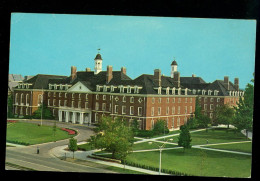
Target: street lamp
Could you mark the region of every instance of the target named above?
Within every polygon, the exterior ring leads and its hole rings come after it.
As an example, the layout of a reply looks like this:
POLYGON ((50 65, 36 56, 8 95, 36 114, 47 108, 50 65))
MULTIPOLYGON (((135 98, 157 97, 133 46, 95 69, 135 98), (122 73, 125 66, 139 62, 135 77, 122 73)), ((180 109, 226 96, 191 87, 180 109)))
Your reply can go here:
MULTIPOLYGON (((159 148, 160 153, 159 160, 159 176, 161 173, 161 158, 162 150, 167 142, 170 141, 174 140, 172 139, 170 139, 166 141, 161 145, 159 145, 155 143, 159 148)), ((148 142, 149 145, 150 143, 150 145, 154 143, 152 142, 148 142)))

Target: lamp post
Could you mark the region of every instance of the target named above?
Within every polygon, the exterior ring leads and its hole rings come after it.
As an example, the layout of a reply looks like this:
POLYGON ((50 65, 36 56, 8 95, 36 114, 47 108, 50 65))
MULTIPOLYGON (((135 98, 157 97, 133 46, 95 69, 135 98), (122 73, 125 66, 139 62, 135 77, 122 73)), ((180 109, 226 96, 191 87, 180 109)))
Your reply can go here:
MULTIPOLYGON (((170 139, 166 141, 161 145, 156 144, 159 148, 160 153, 159 156, 159 175, 161 175, 161 160, 162 150, 167 142, 170 141, 174 140, 172 139, 170 139)), ((150 145, 154 143, 152 142, 148 142, 149 145, 150 143, 150 145)))

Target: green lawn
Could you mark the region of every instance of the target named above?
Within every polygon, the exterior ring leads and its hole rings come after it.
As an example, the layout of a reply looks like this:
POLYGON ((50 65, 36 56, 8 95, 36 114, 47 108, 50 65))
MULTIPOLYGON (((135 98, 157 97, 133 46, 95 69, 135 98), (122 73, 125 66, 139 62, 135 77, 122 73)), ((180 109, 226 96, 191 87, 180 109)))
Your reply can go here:
MULTIPOLYGON (((147 143, 149 142, 144 142, 142 143, 138 143, 133 145, 133 150, 136 151, 134 150, 139 150, 154 149, 158 149, 159 147, 159 146, 163 145, 162 143, 154 142, 151 144, 147 143)), ((165 144, 164 148, 170 148, 175 147, 178 145, 166 144, 165 144)))
POLYGON ((23 143, 32 145, 42 143, 54 141, 65 139, 75 136, 76 135, 68 135, 68 133, 57 128, 55 138, 53 132, 53 127, 51 126, 44 126, 46 125, 39 126, 36 124, 19 122, 15 122, 17 123, 8 124, 7 129, 7 135, 6 140, 10 142, 23 143))
MULTIPOLYGON (((227 132, 226 133, 226 128, 218 128, 214 130, 215 131, 209 129, 208 132, 204 131, 205 130, 192 133, 191 134, 190 132, 192 141, 191 144, 194 145, 199 145, 206 144, 208 139, 208 144, 219 143, 231 142, 242 141, 247 141, 248 139, 241 133, 236 133, 236 135, 232 129, 227 132)), ((172 138, 174 143, 177 143, 178 141, 178 134, 177 136, 169 137, 168 139, 172 138)), ((162 141, 165 139, 160 139, 158 140, 162 141)))
MULTIPOLYGON (((168 150, 162 151, 162 168, 167 169, 171 169, 177 171, 186 173, 197 176, 203 176, 224 177, 222 176, 231 177, 249 177, 251 169, 251 156, 220 152, 203 150, 194 148, 187 150, 183 154, 183 149, 168 150)), ((149 166, 158 167, 159 163, 159 151, 151 151, 153 152, 137 153, 133 153, 128 155, 127 160, 133 162, 141 164, 145 164, 149 166)))
POLYGON ((78 149, 85 151, 89 151, 94 149, 90 146, 90 144, 89 143, 85 143, 85 144, 78 145, 78 149))
POLYGON ((240 143, 228 144, 220 145, 204 146, 205 147, 214 148, 219 149, 228 150, 241 152, 252 153, 252 142, 248 142, 244 143, 240 143))

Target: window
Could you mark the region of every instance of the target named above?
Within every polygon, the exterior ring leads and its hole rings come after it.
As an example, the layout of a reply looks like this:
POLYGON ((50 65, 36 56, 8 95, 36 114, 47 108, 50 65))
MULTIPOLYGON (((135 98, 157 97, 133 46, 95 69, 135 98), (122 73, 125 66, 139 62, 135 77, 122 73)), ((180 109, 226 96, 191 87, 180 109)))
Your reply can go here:
POLYGON ((97 93, 96 98, 96 100, 99 100, 99 95, 97 93))
POLYGON ((180 110, 181 110, 180 106, 178 106, 178 114, 180 114, 180 110))
POLYGON ((172 119, 172 128, 174 128, 174 116, 172 119))
POLYGON ((56 100, 55 98, 53 101, 53 106, 55 106, 56 100))
POLYGON ((169 107, 167 107, 166 110, 166 115, 170 114, 169 113, 169 107))
POLYGON ((109 104, 109 110, 111 113, 112 105, 112 104, 109 104))
POLYGON ((40 93, 38 96, 38 107, 42 102, 42 95, 40 93))
POLYGON ((166 102, 169 103, 169 98, 168 99, 167 97, 166 102))
POLYGON ((210 110, 213 110, 213 104, 210 104, 210 110))
POLYGON ((61 104, 61 100, 59 100, 59 107, 61 104))
POLYGON ((152 100, 152 104, 156 103, 155 102, 155 98, 153 96, 152 100))
POLYGON ((134 103, 134 97, 131 97, 130 99, 130 103, 134 103))
POLYGON ((177 123, 178 128, 180 125, 180 118, 178 116, 177 123))
POLYGON ((129 85, 127 88, 127 93, 131 93, 131 87, 129 85))
POLYGON ((172 102, 175 103, 175 98, 174 99, 173 97, 172 102))
POLYGON ((107 92, 107 86, 104 85, 103 90, 103 92, 107 92))
POLYGON ((192 98, 190 98, 190 103, 192 103, 192 98))
POLYGON ((188 101, 188 98, 185 98, 185 103, 189 102, 188 101))
POLYGON ((97 101, 95 105, 95 110, 99 110, 99 103, 97 101))
POLYGON ((124 93, 124 88, 121 84, 120 89, 120 93, 124 93))
POLYGON ((67 98, 67 93, 65 93, 65 98, 67 98))
POLYGON ((207 104, 204 104, 204 110, 207 110, 207 104))
POLYGON ((207 102, 207 97, 205 97, 204 100, 204 102, 207 102))
POLYGON ((192 110, 192 106, 190 106, 190 113, 194 112, 192 110))
POLYGON ((50 106, 50 99, 48 99, 48 106, 50 106))
POLYGON ((167 95, 169 95, 169 87, 167 87, 166 92, 167 95))
POLYGON ((185 106, 185 114, 187 114, 187 106, 185 106))
POLYGON ((64 106, 67 106, 67 100, 64 100, 64 106))
POLYGON ((217 98, 217 102, 220 102, 220 98, 217 98))
POLYGON ((106 100, 106 95, 103 95, 103 100, 106 100))
POLYGON ((159 98, 158 101, 158 103, 161 103, 161 98, 159 98))
POLYGON ((102 111, 106 111, 106 103, 102 103, 102 111))
POLYGON ((210 113, 210 118, 213 118, 213 113, 210 113))
POLYGON ((52 96, 51 95, 51 92, 48 92, 48 97, 52 96))
POLYGON ((173 105, 172 110, 172 114, 175 114, 175 107, 173 105))
POLYGON ((85 109, 88 108, 88 102, 85 102, 85 109))
POLYGON ((79 101, 78 104, 78 108, 81 108, 81 101, 79 101))
POLYGON ((122 114, 126 114, 126 106, 122 106, 122 114))
POLYGON ((123 100, 121 101, 126 102, 126 98, 127 97, 123 96, 123 100))
POLYGON ((158 115, 161 115, 161 107, 158 107, 158 115))
POLYGON ((214 98, 210 98, 210 102, 213 102, 214 98))
POLYGON ((134 113, 134 106, 130 106, 130 115, 133 115, 134 113))
POLYGON ((16 93, 15 96, 15 103, 18 104, 18 93, 16 93))
POLYGON ((154 120, 152 118, 151 123, 152 130, 154 127, 154 120))
POLYGON ((154 107, 152 107, 151 110, 151 116, 154 116, 154 107))
POLYGON ((134 89, 134 93, 139 93, 139 91, 138 86, 135 86, 134 89))
POLYGON ((61 97, 61 91, 59 94, 59 97, 61 97))
POLYGON ((118 113, 118 105, 115 105, 115 113, 118 113))
POLYGON ((26 105, 29 105, 28 100, 29 94, 26 94, 26 105))
POLYGON ((161 87, 159 87, 158 90, 158 94, 161 94, 161 87))
POLYGON ((142 107, 138 107, 138 116, 141 116, 142 114, 142 107))
POLYGON ((81 99, 81 94, 78 94, 78 98, 81 99))
POLYGON ((99 92, 100 90, 100 86, 98 85, 96 85, 96 91, 99 92))
POLYGON ((178 98, 178 103, 181 103, 181 98, 178 98))

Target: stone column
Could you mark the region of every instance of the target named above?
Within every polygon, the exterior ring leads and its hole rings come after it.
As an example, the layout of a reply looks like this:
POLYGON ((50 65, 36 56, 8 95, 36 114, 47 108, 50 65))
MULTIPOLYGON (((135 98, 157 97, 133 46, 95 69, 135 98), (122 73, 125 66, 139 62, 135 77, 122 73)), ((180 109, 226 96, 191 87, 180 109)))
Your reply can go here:
POLYGON ((85 113, 80 113, 80 124, 83 124, 84 114, 85 113))
POLYGON ((73 112, 72 120, 72 124, 73 122, 75 125, 76 121, 76 112, 73 112))
POLYGON ((62 122, 62 112, 63 111, 59 110, 59 115, 58 113, 59 117, 59 121, 62 122))
POLYGON ((70 112, 66 111, 65 121, 68 122, 69 122, 69 113, 70 112))

